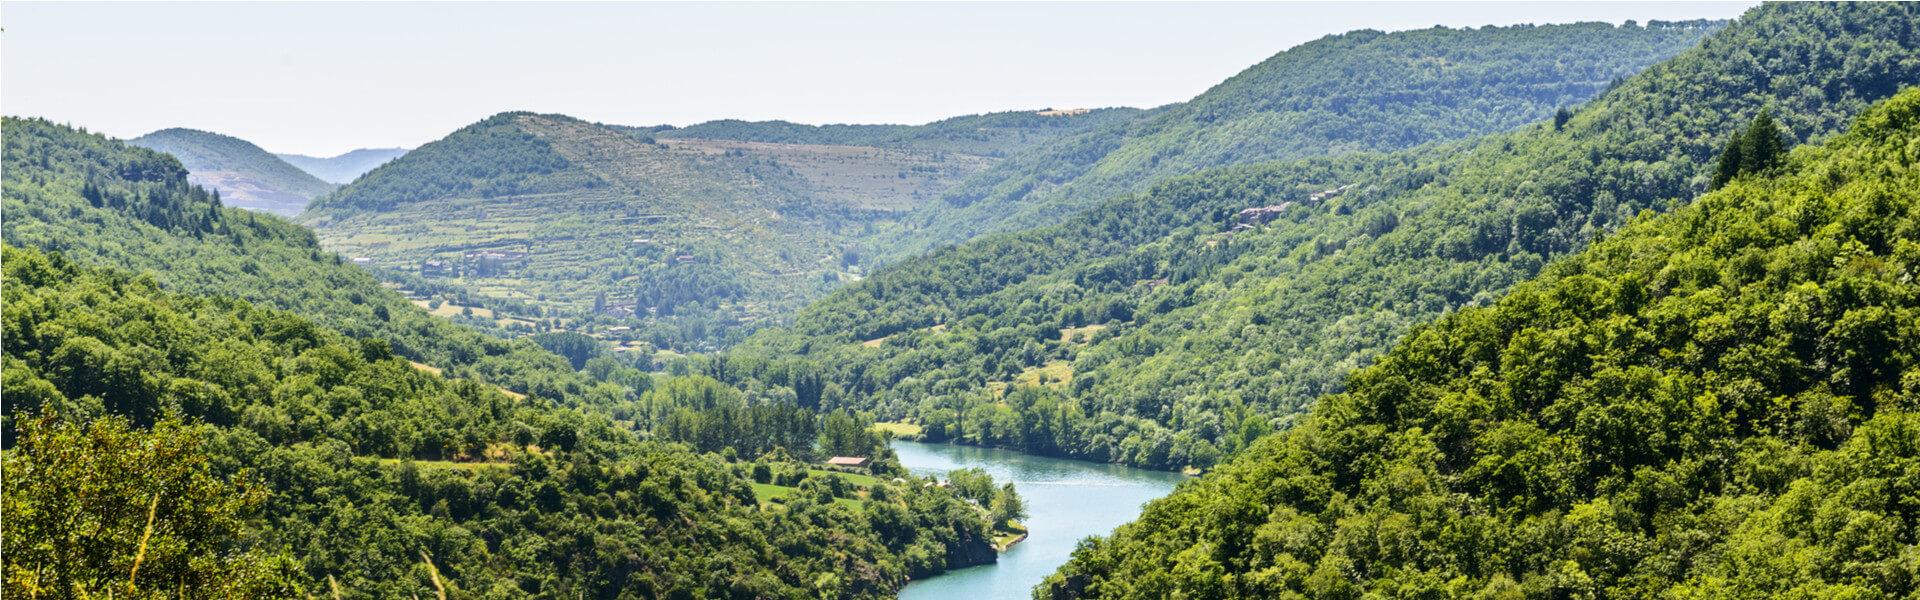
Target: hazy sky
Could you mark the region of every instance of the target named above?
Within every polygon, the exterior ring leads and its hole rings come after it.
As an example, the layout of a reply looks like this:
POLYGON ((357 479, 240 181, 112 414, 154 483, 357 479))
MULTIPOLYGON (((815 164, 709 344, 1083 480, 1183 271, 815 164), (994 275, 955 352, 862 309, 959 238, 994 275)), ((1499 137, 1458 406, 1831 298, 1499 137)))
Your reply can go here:
POLYGON ((507 4, 218 3, 52 4, 7 1, 0 8, 0 110, 11 115, 42 116, 124 138, 176 125, 240 136, 273 151, 329 155, 359 147, 417 146, 494 113, 509 110, 556 112, 607 123, 683 125, 717 118, 782 119, 808 123, 920 123, 960 114, 1047 107, 1152 106, 1184 100, 1271 54, 1324 35, 1358 29, 1402 30, 1434 26, 1734 17, 1756 3, 1547 3, 899 4, 507 4))

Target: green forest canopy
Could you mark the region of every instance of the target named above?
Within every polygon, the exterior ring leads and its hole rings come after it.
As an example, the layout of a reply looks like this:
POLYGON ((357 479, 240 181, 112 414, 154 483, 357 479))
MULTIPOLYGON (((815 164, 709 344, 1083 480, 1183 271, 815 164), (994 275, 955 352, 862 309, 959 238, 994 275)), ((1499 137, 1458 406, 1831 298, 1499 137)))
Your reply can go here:
POLYGON ((1920 263, 1920 90, 1907 91, 1861 117, 1848 134, 1796 152, 1778 171, 1743 177, 1673 214, 1640 218, 1608 239, 1561 261, 1489 306, 1464 309, 1413 332, 1375 365, 1352 375, 1347 391, 1323 398, 1296 429, 1266 439, 1222 468, 1158 501, 1111 539, 1087 542, 1038 595, 1053 598, 1464 596, 1493 597, 1904 597, 1920 586, 1911 562, 1920 447, 1920 289, 1912 281, 1920 263))

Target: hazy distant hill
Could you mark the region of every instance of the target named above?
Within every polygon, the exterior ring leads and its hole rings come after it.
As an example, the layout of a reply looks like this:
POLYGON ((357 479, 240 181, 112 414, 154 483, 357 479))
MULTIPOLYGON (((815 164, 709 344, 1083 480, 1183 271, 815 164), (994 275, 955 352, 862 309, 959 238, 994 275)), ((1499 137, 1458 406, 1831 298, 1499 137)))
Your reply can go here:
POLYGON ((132 140, 127 143, 175 155, 188 170, 190 182, 218 190, 225 205, 268 211, 289 216, 297 214, 314 198, 331 190, 334 186, 309 174, 251 143, 234 137, 194 129, 173 128, 156 131, 132 140))
POLYGON ((1216 166, 1364 151, 1391 151, 1440 140, 1457 139, 1510 129, 1589 99, 1620 79, 1684 50, 1721 25, 1717 23, 1655 24, 1643 27, 1593 23, 1453 29, 1440 27, 1392 33, 1364 30, 1330 36, 1289 49, 1253 66, 1187 102, 1160 107, 1147 114, 1037 148, 970 178, 910 219, 920 226, 885 241, 902 257, 983 234, 1052 224, 1114 196, 1143 191, 1154 182, 1216 166))
POLYGON ((784 314, 862 272, 855 241, 991 164, 997 155, 1124 118, 1134 110, 1105 110, 1071 114, 1005 113, 958 118, 924 126, 810 126, 776 123, 717 122, 679 130, 601 125, 559 115, 507 113, 474 124, 376 169, 315 204, 301 221, 314 226, 327 246, 378 266, 470 289, 489 306, 524 316, 587 316, 645 327, 639 337, 670 348, 696 347, 748 324, 784 314))
POLYGON ((781 121, 752 122, 736 120, 720 120, 679 128, 662 127, 648 128, 657 138, 692 138, 783 143, 866 146, 897 149, 956 152, 996 157, 1004 157, 1060 138, 1064 135, 1126 122, 1147 112, 1133 108, 1105 108, 1101 109, 1052 109, 1002 112, 949 118, 923 125, 807 125, 781 121))
POLYGON ((336 184, 345 184, 373 169, 406 153, 409 149, 401 148, 387 148, 383 149, 358 149, 329 158, 325 158, 294 154, 277 154, 276 156, 322 180, 336 184))

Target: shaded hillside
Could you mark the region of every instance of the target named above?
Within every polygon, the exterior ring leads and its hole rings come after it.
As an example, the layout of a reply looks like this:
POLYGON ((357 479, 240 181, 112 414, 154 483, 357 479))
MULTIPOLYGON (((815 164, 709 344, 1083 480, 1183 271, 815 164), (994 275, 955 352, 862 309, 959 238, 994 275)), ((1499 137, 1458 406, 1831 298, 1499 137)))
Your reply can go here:
POLYGON ((1476 141, 1398 153, 1234 167, 1171 181, 1144 194, 1113 201, 1054 227, 987 238, 892 266, 803 310, 790 328, 763 332, 733 351, 745 355, 808 355, 842 391, 848 404, 922 422, 931 436, 1044 453, 1168 468, 1207 464, 1287 422, 1309 399, 1338 390, 1347 371, 1365 365, 1410 328, 1459 307, 1485 302, 1559 255, 1575 251, 1641 212, 1682 206, 1708 186, 1713 161, 1729 137, 1769 107, 1795 140, 1815 139, 1835 131, 1871 102, 1920 80, 1920 16, 1906 6, 1783 4, 1756 9, 1700 46, 1628 80, 1558 123, 1551 121, 1476 141))
POLYGON ((377 167, 406 153, 408 150, 403 148, 369 149, 362 148, 331 157, 317 157, 294 154, 277 154, 276 156, 315 177, 331 183, 344 185, 377 167))
POLYGON ((1323 38, 1279 53, 1186 102, 1158 108, 1141 117, 1042 146, 968 179, 913 217, 914 227, 888 240, 890 256, 906 256, 983 234, 1058 223, 1073 213, 1174 176, 1218 166, 1369 151, 1392 151, 1426 143, 1498 132, 1539 120, 1592 98, 1614 82, 1684 50, 1722 24, 1704 22, 1654 23, 1644 27, 1600 24, 1427 29, 1392 33, 1364 30, 1323 38))
POLYGON ((231 206, 271 212, 286 216, 297 215, 313 199, 332 190, 334 186, 295 167, 249 142, 228 136, 198 130, 174 128, 156 131, 128 141, 132 144, 174 155, 187 168, 191 182, 219 192, 224 203, 231 206))
MULTIPOLYGON (((915 136, 895 132, 862 140, 880 145, 778 142, 718 138, 662 137, 648 129, 598 125, 562 116, 508 113, 477 123, 388 163, 321 201, 301 219, 319 230, 324 245, 401 276, 418 277, 410 286, 451 285, 470 291, 489 307, 527 319, 520 328, 548 328, 543 318, 566 317, 569 326, 641 326, 641 332, 626 336, 654 347, 697 349, 792 310, 861 272, 862 257, 851 242, 990 164, 991 157, 949 150, 984 143, 1019 144, 1023 123, 1035 120, 1051 123, 1100 117, 995 117, 990 122, 1008 122, 982 140, 946 136, 939 127, 915 136)), ((773 138, 845 143, 845 136, 810 135, 773 138)))
POLYGON ((1796 153, 1786 167, 1743 178, 1672 214, 1643 218, 1484 307, 1465 309, 1411 333, 1376 365, 1353 374, 1347 393, 1325 397, 1294 430, 1268 438, 1229 464, 1157 502, 1111 539, 1088 543, 1039 591, 1048 598, 1304 597, 1905 597, 1920 588, 1911 571, 1920 450, 1920 291, 1913 278, 1920 269, 1920 91, 1907 91, 1862 117, 1847 135, 1796 153))

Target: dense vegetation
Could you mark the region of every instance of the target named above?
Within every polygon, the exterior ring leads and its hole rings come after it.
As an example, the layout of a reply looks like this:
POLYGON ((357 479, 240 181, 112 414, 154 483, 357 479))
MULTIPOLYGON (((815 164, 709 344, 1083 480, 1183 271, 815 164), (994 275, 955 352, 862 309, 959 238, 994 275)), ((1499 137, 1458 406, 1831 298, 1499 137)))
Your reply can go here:
POLYGON ((93 593, 190 590, 264 596, 340 591, 346 597, 389 598, 446 590, 451 597, 874 597, 891 595, 907 578, 992 560, 992 510, 905 473, 860 419, 779 406, 776 420, 731 418, 795 393, 789 388, 758 388, 721 397, 705 395, 699 377, 649 376, 603 353, 587 351, 581 372, 539 344, 580 355, 565 339, 501 341, 433 318, 333 255, 320 253, 307 232, 276 218, 223 207, 168 156, 37 120, 6 120, 6 238, 59 253, 9 247, 4 257, 5 421, 9 483, 69 479, 36 494, 7 494, 7 592, 72 597, 93 593), (841 475, 807 467, 827 451, 876 457, 869 474, 841 475), (72 547, 68 522, 96 522, 115 535, 72 547), (700 423, 702 435, 680 438, 686 423, 700 423), (156 503, 152 491, 181 494, 156 503))
POLYGON ((174 155, 188 169, 192 182, 218 191, 228 205, 269 211, 289 216, 299 213, 313 199, 333 190, 334 186, 286 162, 251 143, 234 137, 191 129, 174 128, 159 130, 128 141, 132 144, 174 155))
MULTIPOLYGON (((259 487, 211 476, 199 436, 175 422, 164 422, 150 430, 131 429, 123 418, 100 419, 86 426, 24 411, 27 418, 18 424, 20 437, 4 456, 8 490, 0 500, 7 518, 1 523, 7 542, 2 592, 13 597, 149 598, 182 597, 293 597, 298 586, 289 557, 257 551, 243 544, 243 520, 267 495, 259 487)), ((8 366, 8 392, 40 393, 44 390, 14 388, 15 369, 8 366)))
POLYGON ((1920 91, 1907 91, 1866 114, 1842 137, 1794 153, 1783 167, 1741 177, 1673 214, 1644 217, 1485 307, 1463 309, 1411 334, 1376 365, 1353 374, 1347 392, 1323 398, 1294 430, 1267 438, 1226 466, 1151 506, 1110 540, 1087 542, 1039 594, 1053 598, 1666 597, 1890 598, 1911 596, 1920 586, 1913 567, 1920 450, 1920 216, 1920 91))
POLYGON ((346 184, 377 167, 406 153, 407 149, 397 148, 367 149, 362 147, 333 157, 318 157, 295 154, 277 154, 276 156, 321 180, 337 184, 346 184))
POLYGON ((1547 123, 1468 143, 1403 152, 1236 167, 1172 181, 1146 194, 1111 201, 1060 226, 991 237, 884 270, 800 312, 791 328, 765 332, 734 351, 737 355, 808 356, 849 406, 920 421, 930 438, 1003 446, 1033 452, 1166 468, 1208 465, 1266 431, 1278 429, 1311 398, 1338 391, 1347 371, 1365 364, 1411 328, 1458 307, 1482 303, 1535 274, 1550 258, 1574 251, 1642 211, 1679 206, 1708 186, 1716 155, 1766 108, 1795 140, 1832 133, 1872 101, 1920 80, 1920 18, 1906 5, 1790 5, 1763 6, 1694 49, 1625 81, 1558 124, 1547 123), (1244 218, 1243 209, 1269 207, 1244 218))
POLYGON ((1705 22, 1650 23, 1646 26, 1597 24, 1428 29, 1393 33, 1366 30, 1326 37, 1279 53, 1190 100, 1038 148, 973 176, 913 217, 917 226, 888 241, 890 257, 902 257, 988 233, 1055 223, 1115 196, 1141 191, 1169 177, 1218 166, 1368 151, 1392 151, 1440 140, 1460 139, 1511 129, 1595 97, 1610 84, 1687 49, 1722 24, 1705 22))

